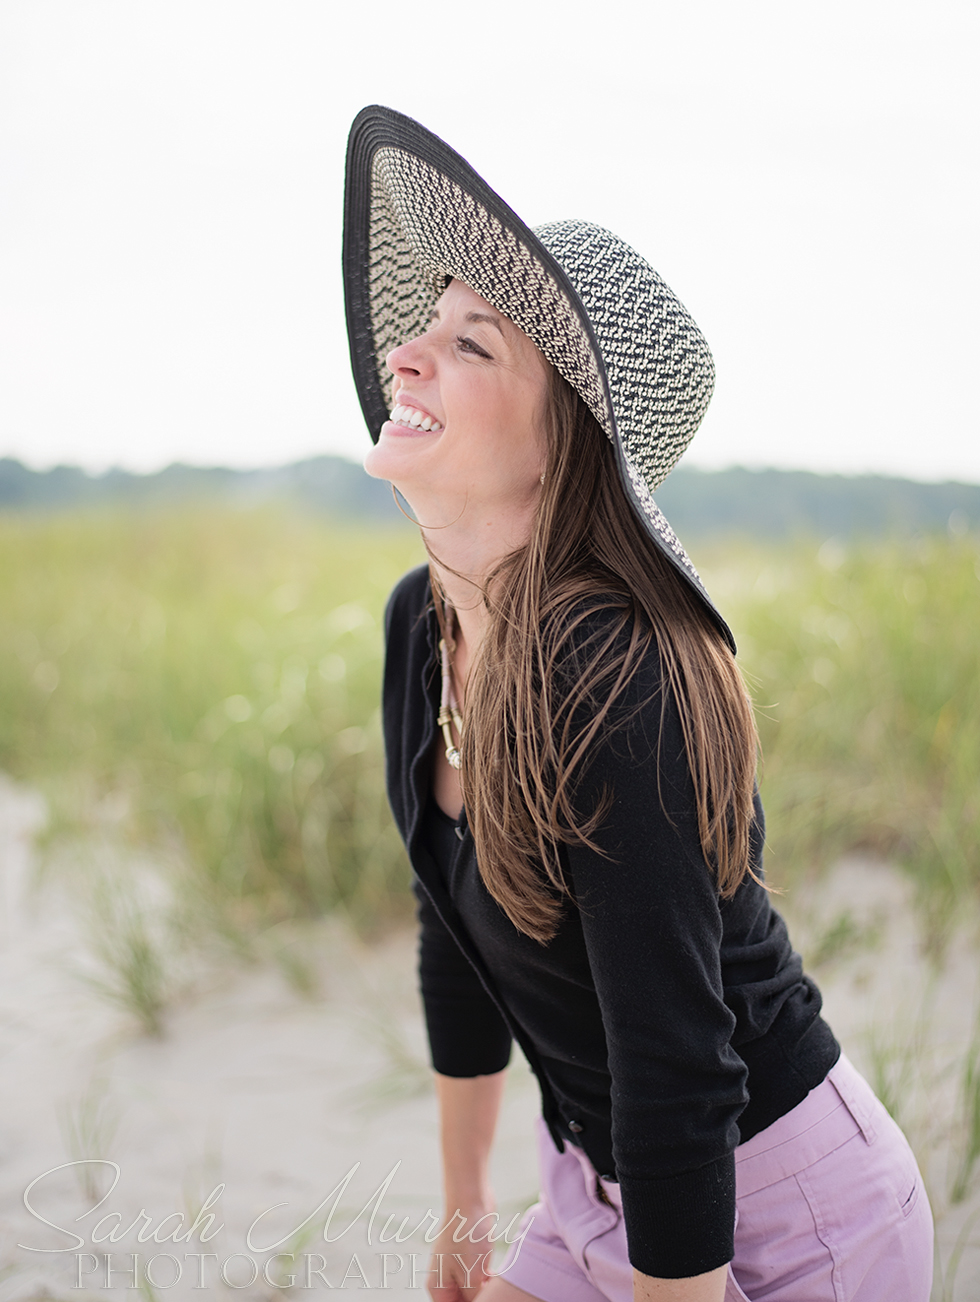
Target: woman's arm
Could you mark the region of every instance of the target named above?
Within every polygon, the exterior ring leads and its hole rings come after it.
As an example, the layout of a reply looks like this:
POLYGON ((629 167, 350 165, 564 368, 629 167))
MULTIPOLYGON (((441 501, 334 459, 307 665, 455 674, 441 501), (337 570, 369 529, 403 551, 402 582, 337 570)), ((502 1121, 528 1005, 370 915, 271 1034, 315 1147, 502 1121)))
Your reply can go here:
POLYGON ((444 1227, 435 1242, 428 1290, 435 1302, 470 1302, 487 1279, 487 1254, 491 1247, 484 1240, 493 1227, 489 1220, 478 1227, 477 1222, 495 1209, 489 1178, 489 1158, 506 1075, 506 1071, 466 1079, 434 1074, 439 1108, 444 1194, 444 1227), (474 1242, 464 1236, 475 1227, 474 1242))
MULTIPOLYGON (((435 1242, 428 1283, 429 1294, 439 1302, 471 1302, 487 1278, 483 1266, 489 1245, 464 1238, 480 1218, 494 1210, 489 1180, 489 1156, 510 1052, 511 1036, 501 1014, 440 918, 425 889, 417 886, 421 927, 420 978, 439 1106, 446 1224, 435 1242)), ((489 1222, 476 1228, 476 1235, 484 1235, 494 1226, 489 1222)))
POLYGON ((677 707, 663 681, 655 651, 650 653, 616 709, 618 729, 608 728, 591 749, 575 798, 587 815, 604 795, 607 812, 592 837, 596 848, 571 843, 566 849, 567 879, 575 895, 604 1028, 612 1086, 612 1141, 632 1264, 641 1271, 644 1302, 662 1298, 712 1298, 711 1275, 731 1259, 735 1213, 735 1148, 739 1137, 737 1119, 746 1101, 746 1067, 731 1044, 737 1018, 725 1001, 721 960, 724 924, 714 879, 702 852, 693 789, 677 707))
POLYGON ((723 1302, 725 1292, 728 1267, 723 1266, 704 1274, 681 1279, 656 1279, 634 1269, 634 1302, 723 1302))

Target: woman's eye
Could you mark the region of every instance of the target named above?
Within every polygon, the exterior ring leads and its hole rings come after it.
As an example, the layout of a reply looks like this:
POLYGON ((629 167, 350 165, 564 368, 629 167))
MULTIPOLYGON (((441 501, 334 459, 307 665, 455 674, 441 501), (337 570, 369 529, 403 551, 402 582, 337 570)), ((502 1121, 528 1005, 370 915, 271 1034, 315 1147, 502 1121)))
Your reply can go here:
POLYGON ((457 344, 461 351, 468 352, 483 358, 489 359, 490 355, 470 338, 457 336, 457 344))

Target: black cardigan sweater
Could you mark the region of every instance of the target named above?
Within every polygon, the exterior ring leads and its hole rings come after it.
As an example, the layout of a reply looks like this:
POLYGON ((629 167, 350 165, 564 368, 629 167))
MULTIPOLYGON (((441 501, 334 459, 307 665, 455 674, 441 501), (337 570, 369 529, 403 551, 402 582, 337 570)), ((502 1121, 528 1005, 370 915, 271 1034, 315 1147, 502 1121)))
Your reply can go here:
MULTIPOLYGON (((648 1275, 678 1278, 714 1269, 732 1258, 735 1202, 734 1149, 798 1104, 826 1076, 840 1049, 820 1015, 820 993, 806 976, 765 890, 748 877, 731 900, 721 900, 702 854, 679 718, 652 651, 617 707, 617 726, 596 746, 576 794, 579 809, 589 811, 604 791, 612 796, 609 812, 595 837, 603 852, 562 846, 561 863, 570 891, 556 936, 544 946, 518 931, 483 886, 464 812, 455 830, 455 853, 441 871, 425 832, 440 685, 438 639, 426 567, 408 573, 392 594, 386 617, 384 721, 389 799, 415 871, 421 928, 420 979, 434 1069, 450 1077, 492 1074, 507 1065, 512 1037, 518 1041, 540 1083, 544 1118, 559 1149, 568 1141, 580 1144, 600 1174, 620 1182, 631 1264, 648 1275)), ((761 875, 764 826, 758 797, 752 868, 761 875)))

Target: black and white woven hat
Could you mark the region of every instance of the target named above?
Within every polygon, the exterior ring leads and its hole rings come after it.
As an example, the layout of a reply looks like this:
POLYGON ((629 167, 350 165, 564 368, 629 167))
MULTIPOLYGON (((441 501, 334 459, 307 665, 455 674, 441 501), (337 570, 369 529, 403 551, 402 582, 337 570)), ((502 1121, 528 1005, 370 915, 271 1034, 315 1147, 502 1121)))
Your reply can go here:
POLYGON ((390 375, 384 361, 391 349, 425 330, 434 304, 450 279, 460 279, 519 327, 583 398, 613 443, 626 496, 656 544, 697 592, 733 649, 731 632, 707 595, 696 570, 652 496, 689 444, 703 416, 713 390, 714 368, 711 352, 693 319, 662 279, 632 248, 605 229, 579 220, 550 223, 531 230, 457 152, 415 121, 388 108, 370 106, 357 114, 348 141, 343 258, 347 320, 353 371, 368 428, 375 442, 389 414, 390 375))

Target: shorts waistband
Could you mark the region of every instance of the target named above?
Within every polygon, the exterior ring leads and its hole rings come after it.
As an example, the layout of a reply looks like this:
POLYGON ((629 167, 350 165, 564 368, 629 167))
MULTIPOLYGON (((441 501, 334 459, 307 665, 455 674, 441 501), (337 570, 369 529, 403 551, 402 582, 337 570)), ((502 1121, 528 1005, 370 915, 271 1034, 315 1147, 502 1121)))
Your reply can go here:
POLYGON ((845 1056, 841 1056, 825 1080, 811 1091, 798 1106, 735 1150, 737 1192, 739 1197, 746 1196, 803 1170, 860 1133, 869 1144, 875 1140, 874 1111, 879 1105, 869 1085, 845 1056))

